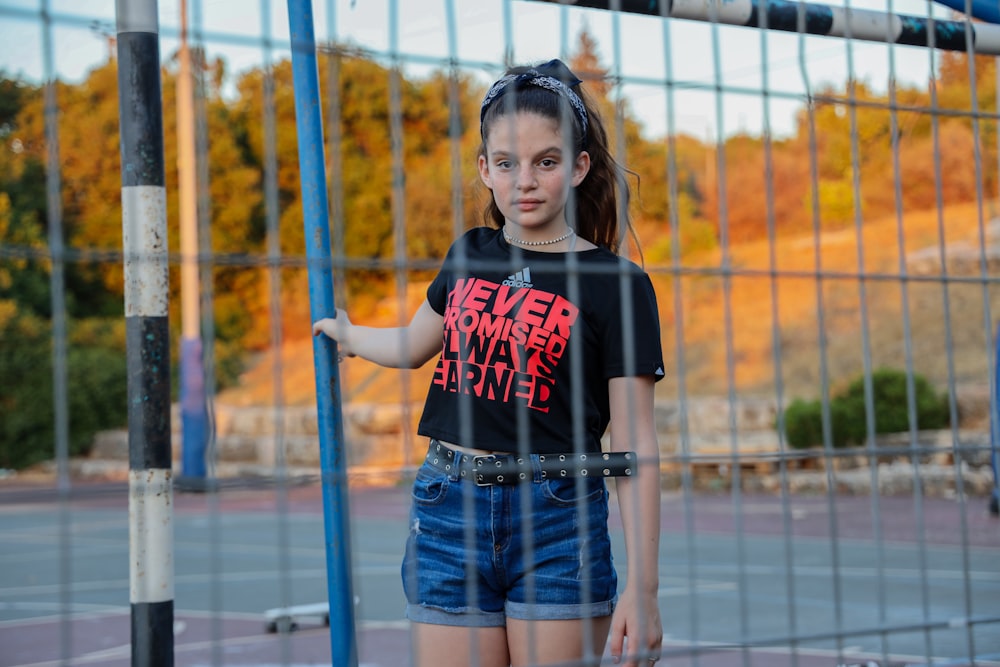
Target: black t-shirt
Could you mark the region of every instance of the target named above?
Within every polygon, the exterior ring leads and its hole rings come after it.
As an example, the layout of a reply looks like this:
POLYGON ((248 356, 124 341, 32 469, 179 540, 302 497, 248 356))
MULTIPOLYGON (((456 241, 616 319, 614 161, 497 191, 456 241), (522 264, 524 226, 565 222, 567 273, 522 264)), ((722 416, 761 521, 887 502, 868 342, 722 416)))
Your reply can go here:
POLYGON ((443 349, 432 379, 418 431, 422 435, 472 448, 510 452, 557 453, 577 451, 597 452, 610 419, 608 380, 615 377, 651 375, 658 380, 664 376, 658 316, 654 292, 648 276, 635 264, 601 247, 574 253, 547 253, 511 247, 498 230, 482 227, 471 230, 451 246, 440 272, 426 291, 430 306, 444 318, 443 349), (583 408, 576 423, 573 417, 573 405, 583 408))

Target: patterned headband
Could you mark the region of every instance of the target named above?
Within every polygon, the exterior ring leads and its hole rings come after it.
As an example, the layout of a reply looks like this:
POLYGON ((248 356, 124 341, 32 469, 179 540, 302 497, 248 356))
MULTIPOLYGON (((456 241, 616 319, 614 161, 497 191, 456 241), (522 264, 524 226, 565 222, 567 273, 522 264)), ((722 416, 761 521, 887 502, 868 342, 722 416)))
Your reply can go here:
POLYGON ((505 92, 513 82, 515 91, 528 86, 534 86, 546 89, 556 93, 568 101, 580 123, 583 136, 586 136, 588 128, 588 115, 585 107, 580 97, 569 86, 581 83, 560 60, 553 60, 534 68, 530 69, 520 74, 510 74, 503 77, 494 83, 484 98, 481 107, 480 120, 482 121, 490 105, 505 92), (565 83, 563 78, 569 78, 570 84, 565 83))

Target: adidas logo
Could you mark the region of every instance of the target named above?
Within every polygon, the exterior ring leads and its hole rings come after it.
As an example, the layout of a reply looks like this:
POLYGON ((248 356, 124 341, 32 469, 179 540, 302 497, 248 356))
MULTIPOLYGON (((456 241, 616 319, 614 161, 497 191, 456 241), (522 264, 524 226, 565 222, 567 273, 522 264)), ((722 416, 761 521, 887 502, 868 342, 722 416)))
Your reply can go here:
POLYGON ((665 374, 664 370, 662 367, 658 367, 655 371, 655 375, 658 376, 664 376, 665 374))
POLYGON ((529 288, 533 287, 533 283, 531 282, 530 269, 527 267, 515 273, 508 276, 502 283, 504 286, 519 287, 525 287, 529 288))

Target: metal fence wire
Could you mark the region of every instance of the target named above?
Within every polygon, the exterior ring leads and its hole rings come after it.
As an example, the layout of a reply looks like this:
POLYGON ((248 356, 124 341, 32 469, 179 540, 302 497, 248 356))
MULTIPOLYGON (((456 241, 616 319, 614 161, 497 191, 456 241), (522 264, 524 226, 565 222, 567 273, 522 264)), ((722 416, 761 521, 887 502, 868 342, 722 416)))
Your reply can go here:
MULTIPOLYGON (((554 652, 553 622, 528 622, 554 595, 546 561, 576 563, 581 605, 606 601, 597 550, 606 511, 618 592, 652 571, 659 618, 646 609, 630 622, 663 627, 651 650, 631 627, 623 658, 674 666, 1000 665, 1000 528, 997 471, 997 342, 1000 161, 1000 18, 987 2, 606 1, 446 0, 439 2, 120 0, 115 4, 0 0, 0 85, 0 385, 0 667, 362 665, 455 665, 618 664, 621 651, 600 612, 554 652), (602 262, 481 231, 492 158, 479 160, 481 100, 511 65, 541 66, 554 57, 568 64, 605 123, 609 155, 620 165, 618 206, 620 259, 602 262), (439 635, 422 627, 457 617, 420 597, 452 595, 458 607, 489 607, 486 589, 518 563, 513 582, 505 638, 464 626, 439 635), (511 454, 536 484, 471 484, 439 442, 511 454), (557 494, 540 457, 595 457, 632 450, 623 478, 609 465, 571 467, 553 520, 524 488, 557 494), (451 520, 460 546, 446 565, 419 565, 430 516, 451 520), (311 329, 344 307, 356 326, 351 348, 311 329), (415 315, 443 321, 443 345, 425 362, 415 315), (502 503, 512 547, 481 526, 490 503, 502 503), (421 514, 451 488, 452 510, 421 514), (585 492, 603 488, 593 515, 585 492), (554 548, 541 536, 562 527, 554 548), (658 486, 659 503, 639 496, 658 486)), ((550 78, 546 89, 568 102, 548 134, 566 141, 586 113, 550 78)), ((566 219, 581 231, 587 204, 570 199, 566 219)))

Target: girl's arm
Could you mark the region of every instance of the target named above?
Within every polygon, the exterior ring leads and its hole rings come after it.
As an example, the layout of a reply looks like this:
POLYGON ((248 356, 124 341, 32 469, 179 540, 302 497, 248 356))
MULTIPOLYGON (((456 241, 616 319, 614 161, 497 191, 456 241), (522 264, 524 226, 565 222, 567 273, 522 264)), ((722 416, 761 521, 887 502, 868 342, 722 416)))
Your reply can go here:
POLYGON ((627 582, 613 616, 611 632, 611 653, 618 661, 624 654, 629 656, 628 665, 649 665, 648 658, 659 656, 662 640, 662 628, 658 604, 660 515, 661 491, 660 483, 659 452, 653 414, 654 396, 654 380, 652 376, 612 378, 609 382, 611 445, 612 452, 634 450, 638 457, 638 467, 635 477, 616 477, 617 496, 623 525, 627 559, 627 582))
POLYGON ((370 327, 354 325, 343 310, 337 309, 336 318, 325 318, 313 323, 313 336, 324 334, 338 342, 338 352, 344 356, 358 356, 383 366, 393 368, 418 368, 442 351, 443 339, 443 317, 435 312, 425 299, 408 326, 388 328, 370 327))

